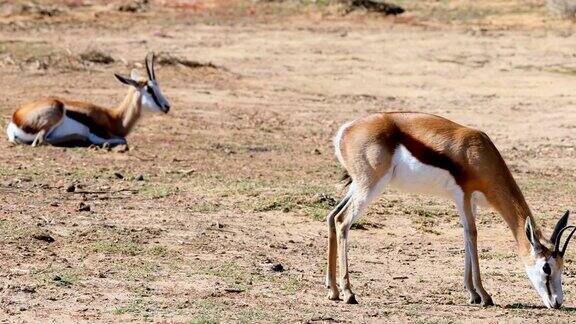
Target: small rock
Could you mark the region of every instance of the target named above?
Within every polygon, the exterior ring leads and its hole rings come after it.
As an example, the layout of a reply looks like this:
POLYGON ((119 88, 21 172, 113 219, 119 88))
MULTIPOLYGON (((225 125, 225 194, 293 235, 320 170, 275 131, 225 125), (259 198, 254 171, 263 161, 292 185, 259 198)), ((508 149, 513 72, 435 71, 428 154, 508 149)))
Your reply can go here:
POLYGON ((275 272, 283 272, 284 270, 284 268, 282 264, 278 263, 271 265, 271 270, 275 272))
POLYGON ((318 149, 314 149, 313 153, 317 155, 321 155, 321 151, 318 149))
POLYGON ((124 179, 124 177, 121 173, 117 172, 115 172, 114 175, 117 179, 124 179))
POLYGON ((51 201, 50 206, 54 207, 58 207, 59 205, 59 203, 57 202, 52 202, 51 201))
POLYGON ((38 233, 31 236, 35 239, 43 241, 50 243, 54 242, 55 240, 53 237, 46 233, 38 233))
POLYGON ((118 7, 118 11, 124 12, 128 12, 132 13, 148 11, 149 9, 149 0, 134 0, 130 2, 127 1, 123 4, 118 7))
POLYGON ((76 185, 74 184, 69 185, 66 189, 66 192, 75 192, 76 188, 76 185))
POLYGON ((136 181, 144 181, 144 176, 141 174, 137 176, 134 178, 136 181))
POLYGON ((224 291, 228 293, 241 293, 245 291, 243 289, 233 288, 224 288, 224 291))
POLYGON ((20 291, 24 292, 25 293, 35 293, 36 291, 36 286, 30 285, 24 285, 20 287, 20 291))
MULTIPOLYGON (((36 291, 36 286, 34 285, 28 285, 24 284, 20 285, 16 285, 8 284, 7 288, 12 290, 26 293, 35 293, 36 291)), ((0 290, 1 292, 1 288, 0 290)))
POLYGON ((196 171, 195 169, 191 169, 189 170, 179 170, 178 172, 184 175, 190 175, 196 171))
POLYGON ((91 209, 90 205, 87 204, 83 202, 80 202, 78 206, 77 211, 90 211, 91 209))

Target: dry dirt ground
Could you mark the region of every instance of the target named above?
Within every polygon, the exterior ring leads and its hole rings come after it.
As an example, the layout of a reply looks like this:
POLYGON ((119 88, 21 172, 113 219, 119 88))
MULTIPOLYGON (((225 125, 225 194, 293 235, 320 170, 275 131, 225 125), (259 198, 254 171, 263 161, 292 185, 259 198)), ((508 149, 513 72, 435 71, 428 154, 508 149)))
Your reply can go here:
POLYGON ((409 10, 403 17, 385 18, 357 10, 343 17, 338 6, 325 4, 265 3, 234 1, 166 1, 121 12, 115 2, 85 4, 81 1, 63 1, 54 6, 23 6, 18 2, 0 0, 0 126, 4 129, 14 108, 25 101, 51 94, 112 106, 120 101, 126 89, 113 78, 112 72, 128 73, 132 67, 141 68, 146 51, 164 52, 156 74, 173 107, 168 115, 147 114, 128 138, 131 150, 13 146, 4 139, 0 141, 0 316, 5 322, 52 321, 284 322, 475 321, 570 321, 576 314, 576 247, 568 251, 564 277, 565 307, 559 310, 544 310, 516 255, 512 236, 499 215, 482 209, 478 220, 483 282, 497 306, 486 308, 468 305, 463 283, 463 248, 461 228, 452 202, 386 191, 351 232, 351 279, 360 304, 350 305, 327 300, 323 283, 326 241, 324 217, 342 193, 338 185, 339 167, 332 152, 331 138, 341 123, 370 113, 406 110, 439 114, 487 132, 504 155, 546 234, 564 210, 576 208, 576 37, 573 23, 550 18, 540 1, 410 1, 398 2, 409 10), (107 64, 90 62, 101 60, 89 50, 107 54, 115 61, 107 64), (280 263, 284 271, 273 271, 280 263))

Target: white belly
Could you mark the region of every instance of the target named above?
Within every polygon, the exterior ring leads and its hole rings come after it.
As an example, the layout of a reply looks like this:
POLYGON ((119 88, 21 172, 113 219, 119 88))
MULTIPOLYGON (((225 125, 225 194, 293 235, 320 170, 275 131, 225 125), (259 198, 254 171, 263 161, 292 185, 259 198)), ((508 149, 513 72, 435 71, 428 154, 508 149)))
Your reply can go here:
POLYGON ((403 146, 399 145, 395 151, 393 157, 392 162, 390 186, 399 190, 412 193, 420 193, 431 194, 440 196, 453 198, 456 191, 461 191, 460 187, 456 182, 453 176, 446 170, 422 163, 417 159, 403 146))
POLYGON ((90 134, 89 128, 85 125, 65 115, 62 119, 60 123, 53 128, 49 133, 47 137, 50 140, 55 140, 69 136, 73 135, 77 135, 80 137, 88 138, 90 134))
MULTIPOLYGON (((391 172, 389 184, 392 187, 405 192, 427 194, 453 199, 461 196, 463 192, 461 188, 456 182, 453 176, 446 170, 422 163, 417 159, 403 146, 399 145, 393 155, 391 172)), ((475 191, 472 194, 473 203, 483 206, 490 206, 482 192, 475 191)))

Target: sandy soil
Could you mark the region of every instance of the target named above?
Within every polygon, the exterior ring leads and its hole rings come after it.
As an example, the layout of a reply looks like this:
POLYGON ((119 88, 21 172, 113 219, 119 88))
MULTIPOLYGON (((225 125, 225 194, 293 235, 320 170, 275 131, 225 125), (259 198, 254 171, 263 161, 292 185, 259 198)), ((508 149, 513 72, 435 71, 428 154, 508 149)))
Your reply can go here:
POLYGON ((370 113, 399 110, 435 113, 487 132, 502 152, 526 196, 539 223, 548 234, 564 210, 573 208, 576 191, 576 103, 575 84, 576 66, 574 25, 545 16, 547 10, 536 2, 487 1, 479 8, 466 1, 445 2, 405 1, 409 14, 395 20, 357 11, 342 17, 339 8, 223 1, 154 3, 151 11, 117 12, 117 3, 77 6, 81 1, 66 1, 56 13, 21 12, 15 5, 0 2, 0 126, 4 129, 15 106, 49 94, 114 106, 127 90, 113 78, 112 72, 128 73, 131 68, 139 67, 149 49, 210 66, 187 67, 168 60, 156 67, 159 81, 173 108, 168 115, 147 114, 129 137, 130 150, 15 146, 0 140, 0 317, 4 322, 61 321, 277 322, 482 321, 569 321, 576 313, 576 249, 568 250, 564 277, 565 307, 560 310, 544 310, 515 253, 513 238, 499 215, 482 209, 478 220, 482 275, 497 306, 486 308, 468 305, 463 282, 463 248, 461 228, 452 202, 388 191, 373 205, 352 232, 350 250, 352 283, 361 304, 349 305, 327 300, 323 282, 326 242, 325 215, 342 193, 338 185, 339 167, 332 151, 331 138, 341 123, 370 113), (90 63, 79 57, 89 49, 109 54, 116 62, 109 64, 90 63))

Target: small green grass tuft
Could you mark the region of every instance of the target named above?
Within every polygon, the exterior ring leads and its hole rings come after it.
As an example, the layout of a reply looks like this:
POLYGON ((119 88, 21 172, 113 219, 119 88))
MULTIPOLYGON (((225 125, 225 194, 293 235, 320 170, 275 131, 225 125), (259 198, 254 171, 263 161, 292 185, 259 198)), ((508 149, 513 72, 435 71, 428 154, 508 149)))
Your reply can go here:
POLYGON ((297 208, 300 202, 294 197, 289 195, 282 195, 271 200, 257 200, 252 207, 252 212, 261 212, 276 211, 289 212, 297 208))
POLYGON ((152 314, 152 303, 147 301, 142 298, 135 298, 125 305, 116 307, 113 312, 114 314, 118 315, 129 314, 135 316, 141 317, 145 319, 149 318, 152 314))
POLYGON ((301 286, 302 284, 301 279, 294 276, 290 276, 286 281, 281 284, 281 288, 284 293, 288 295, 292 295, 296 294, 297 291, 301 290, 301 286))
POLYGON ((167 247, 160 245, 155 245, 148 250, 148 253, 155 256, 159 256, 163 257, 168 255, 168 251, 167 247))
POLYGON ((158 199, 168 197, 176 193, 176 191, 174 188, 163 185, 155 184, 157 185, 151 184, 149 184, 139 189, 139 193, 145 197, 151 199, 158 199))
POLYGON ((80 270, 76 269, 69 269, 60 269, 36 271, 32 272, 33 276, 37 278, 38 280, 47 284, 56 286, 62 288, 70 288, 78 284, 80 280, 80 275, 79 277, 80 270))
POLYGON ((223 209, 221 204, 219 203, 214 203, 206 201, 201 201, 203 202, 196 203, 189 206, 187 208, 188 211, 194 213, 210 214, 215 213, 223 209))
POLYGON ((139 244, 132 242, 115 242, 103 241, 99 241, 94 243, 90 244, 89 248, 91 252, 99 253, 112 254, 118 254, 122 255, 135 256, 143 252, 143 248, 139 244))

